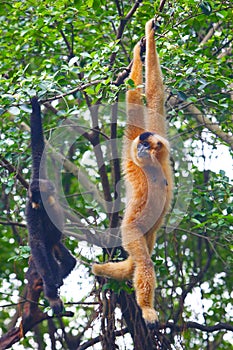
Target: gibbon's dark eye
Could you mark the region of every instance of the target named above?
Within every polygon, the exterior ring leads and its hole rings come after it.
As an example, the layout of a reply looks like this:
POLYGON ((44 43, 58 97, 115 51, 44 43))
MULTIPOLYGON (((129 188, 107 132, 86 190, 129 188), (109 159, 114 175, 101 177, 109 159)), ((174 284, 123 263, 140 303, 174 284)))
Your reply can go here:
POLYGON ((149 149, 150 147, 150 143, 146 141, 145 141, 141 143, 146 149, 149 149))
POLYGON ((162 142, 158 141, 157 143, 157 147, 160 149, 161 149, 163 145, 162 142))

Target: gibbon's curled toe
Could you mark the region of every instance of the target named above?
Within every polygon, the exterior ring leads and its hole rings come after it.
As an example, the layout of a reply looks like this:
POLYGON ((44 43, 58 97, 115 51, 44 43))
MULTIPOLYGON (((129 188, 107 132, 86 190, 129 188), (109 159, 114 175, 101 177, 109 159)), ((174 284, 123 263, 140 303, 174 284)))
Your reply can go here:
POLYGON ((154 31, 155 23, 153 19, 146 23, 145 31, 146 35, 145 81, 146 113, 143 104, 143 93, 142 88, 143 78, 140 42, 134 47, 133 63, 130 75, 130 79, 134 80, 135 88, 127 91, 127 121, 124 134, 123 157, 123 168, 126 190, 126 208, 121 228, 123 246, 130 256, 124 261, 115 263, 111 262, 103 264, 93 264, 93 274, 120 280, 132 279, 136 294, 136 300, 142 311, 143 318, 149 325, 157 323, 158 315, 154 308, 154 291, 156 283, 156 277, 151 256, 156 237, 156 233, 162 224, 165 216, 169 209, 172 197, 172 190, 173 184, 171 167, 169 157, 170 149, 166 134, 166 120, 164 108, 164 89, 161 70, 154 37, 154 31))

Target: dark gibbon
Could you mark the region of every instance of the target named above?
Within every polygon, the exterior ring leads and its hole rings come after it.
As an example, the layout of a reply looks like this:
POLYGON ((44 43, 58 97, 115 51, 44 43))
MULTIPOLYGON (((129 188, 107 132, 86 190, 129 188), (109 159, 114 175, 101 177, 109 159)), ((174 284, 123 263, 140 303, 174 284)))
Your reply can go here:
POLYGON ((70 253, 61 241, 64 222, 64 218, 63 211, 56 195, 56 190, 54 184, 47 179, 45 148, 42 125, 40 105, 36 97, 31 98, 32 112, 30 120, 31 128, 32 167, 32 179, 29 186, 28 195, 28 199, 26 209, 26 218, 29 235, 29 244, 31 248, 31 258, 29 266, 29 270, 35 269, 42 279, 44 294, 55 314, 61 313, 63 309, 63 303, 59 297, 58 290, 63 283, 63 279, 68 276, 76 264, 76 259, 70 253))
POLYGON ((162 75, 158 55, 156 49, 154 35, 155 22, 151 19, 146 25, 145 89, 146 105, 146 114, 144 110, 142 92, 143 74, 142 70, 141 49, 140 42, 135 46, 133 61, 130 77, 134 82, 136 88, 127 92, 127 123, 124 136, 123 157, 123 170, 125 178, 127 204, 121 228, 123 246, 129 255, 126 260, 119 262, 110 262, 103 264, 93 264, 93 274, 120 280, 132 279, 135 289, 137 302, 141 309, 143 317, 147 324, 154 324, 158 319, 157 313, 154 308, 154 291, 156 283, 155 271, 151 257, 156 238, 156 233, 162 224, 165 216, 169 209, 172 197, 172 190, 173 186, 172 171, 169 158, 169 143, 166 137, 166 120, 164 106, 164 89, 162 75))

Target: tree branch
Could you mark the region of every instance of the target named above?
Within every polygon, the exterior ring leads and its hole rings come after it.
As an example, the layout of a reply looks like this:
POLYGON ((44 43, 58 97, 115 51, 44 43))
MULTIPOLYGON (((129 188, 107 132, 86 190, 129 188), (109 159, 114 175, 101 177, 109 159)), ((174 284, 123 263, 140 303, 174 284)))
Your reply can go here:
POLYGON ((25 229, 26 225, 21 223, 10 221, 0 221, 0 225, 15 226, 24 227, 25 229))
POLYGON ((209 332, 209 333, 218 331, 223 330, 232 331, 233 333, 233 325, 228 323, 223 323, 221 322, 215 325, 211 326, 203 325, 196 322, 189 321, 187 322, 186 322, 182 325, 175 325, 177 324, 170 322, 165 323, 167 324, 161 324, 159 325, 159 329, 164 329, 169 328, 173 331, 178 332, 182 332, 188 329, 197 329, 202 331, 209 332))
MULTIPOLYGON (((201 269, 197 275, 198 276, 192 276, 192 282, 191 280, 187 287, 188 288, 184 288, 181 295, 179 299, 179 307, 175 314, 173 318, 175 323, 177 322, 183 310, 184 303, 185 299, 187 296, 197 284, 198 283, 202 281, 203 277, 207 271, 209 269, 212 258, 214 251, 215 250, 209 250, 209 252, 205 266, 201 269)), ((208 241, 205 242, 208 244, 208 241)))
POLYGON ((113 83, 114 85, 119 86, 122 84, 123 84, 124 80, 129 76, 133 62, 132 60, 129 65, 125 68, 124 69, 123 71, 119 73, 116 79, 113 83))
MULTIPOLYGON (((204 116, 202 112, 192 103, 183 103, 182 108, 187 110, 190 114, 194 116, 197 121, 203 125, 209 130, 229 145, 232 150, 233 150, 233 135, 227 133, 222 130, 218 124, 212 122, 209 118, 204 116)), ((175 106, 179 103, 179 99, 177 97, 173 96, 169 99, 169 104, 174 107, 175 106)))
MULTIPOLYGON (((2 350, 6 349, 10 347, 17 342, 23 337, 25 336, 25 334, 35 326, 45 320, 54 319, 52 318, 57 318, 57 316, 50 316, 47 314, 38 311, 38 312, 35 318, 31 319, 27 324, 25 329, 23 332, 22 325, 19 326, 21 327, 15 327, 11 329, 5 334, 0 338, 0 349, 2 350)), ((58 317, 72 317, 74 316, 73 312, 69 311, 65 312, 61 315, 58 317)))
MULTIPOLYGON (((231 148, 233 151, 233 136, 224 132, 219 126, 218 124, 214 124, 213 122, 208 119, 210 118, 205 117, 199 109, 192 104, 187 106, 187 111, 188 109, 189 113, 193 115, 199 123, 203 123, 207 128, 217 136, 228 144, 231 148)), ((186 108, 185 106, 184 104, 184 108, 186 108)))
POLYGON ((121 178, 120 165, 120 164, 117 146, 116 140, 117 138, 117 123, 118 109, 118 105, 119 104, 115 103, 112 108, 111 132, 111 150, 112 156, 113 170, 114 192, 114 202, 112 210, 110 222, 110 228, 117 227, 118 223, 120 206, 120 188, 117 189, 117 184, 118 186, 121 178))
POLYGON ((58 316, 50 316, 46 313, 43 313, 38 306, 38 302, 43 288, 43 283, 41 278, 37 272, 33 268, 29 269, 26 274, 26 277, 28 281, 26 292, 24 297, 22 301, 18 305, 22 319, 19 327, 13 327, 5 334, 0 338, 0 349, 2 350, 6 349, 10 347, 24 337, 27 332, 31 330, 38 324, 45 320, 49 320, 55 317, 62 317, 64 316, 69 317, 73 317, 73 312, 65 312, 58 316))
MULTIPOLYGON (((125 17, 120 20, 120 24, 118 29, 117 31, 116 40, 120 40, 123 34, 125 27, 127 23, 131 18, 136 11, 142 1, 143 0, 136 0, 135 3, 125 17)), ((117 52, 113 52, 110 58, 110 67, 114 64, 117 52)))
POLYGON ((119 0, 115 0, 115 3, 118 11, 118 15, 121 16, 122 16, 122 13, 121 8, 119 2, 119 0))
POLYGON ((0 154, 0 164, 11 173, 15 174, 15 176, 26 189, 28 189, 29 185, 27 181, 23 178, 22 174, 11 164, 0 154))
MULTIPOLYGON (((99 343, 100 341, 101 343, 102 337, 101 335, 98 336, 92 339, 87 341, 83 344, 79 346, 77 350, 83 350, 87 349, 95 344, 99 343)), ((120 330, 116 331, 115 332, 115 337, 120 336, 122 336, 128 333, 128 329, 127 327, 120 330)))
POLYGON ((161 12, 162 12, 165 4, 166 0, 161 0, 160 3, 158 11, 161 12))
POLYGON ((70 60, 73 56, 74 56, 73 49, 69 43, 65 35, 65 34, 61 28, 60 32, 64 40, 66 45, 69 52, 69 56, 68 56, 70 60))
POLYGON ((43 103, 56 100, 72 94, 76 93, 76 92, 84 90, 88 87, 99 84, 100 83, 104 81, 102 80, 97 80, 81 85, 79 85, 75 88, 69 91, 68 92, 53 96, 53 97, 42 100, 39 101, 42 103, 43 103))
MULTIPOLYGON (((48 148, 51 152, 51 157, 52 157, 61 164, 63 165, 66 171, 73 174, 79 180, 83 187, 92 193, 94 199, 104 208, 105 208, 105 202, 102 198, 101 194, 98 190, 88 178, 86 174, 74 164, 70 161, 62 154, 57 151, 49 144, 47 140, 45 140, 45 143, 48 148)), ((30 132, 30 128, 26 123, 22 122, 19 126, 24 130, 30 132)))
POLYGON ((142 316, 141 310, 136 302, 134 294, 127 294, 125 291, 121 290, 117 297, 118 303, 121 309, 122 314, 134 344, 134 350, 142 350, 140 349, 149 350, 155 350, 156 348, 153 340, 153 336, 146 325, 144 320, 142 316))
POLYGON ((202 45, 206 43, 214 34, 217 29, 222 25, 222 21, 218 21, 220 22, 215 23, 214 22, 212 26, 206 35, 205 36, 200 43, 200 45, 202 45))

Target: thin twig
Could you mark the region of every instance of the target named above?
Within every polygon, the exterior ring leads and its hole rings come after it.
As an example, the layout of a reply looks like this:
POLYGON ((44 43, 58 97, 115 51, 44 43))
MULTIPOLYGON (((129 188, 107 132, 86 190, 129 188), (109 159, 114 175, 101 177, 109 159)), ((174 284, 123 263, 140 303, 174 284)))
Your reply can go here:
POLYGON ((0 153, 0 164, 11 173, 15 174, 15 176, 26 189, 28 189, 29 185, 27 181, 23 178, 22 174, 11 164, 7 161, 5 157, 3 157, 0 153))
POLYGON ((196 329, 207 332, 211 333, 212 332, 223 330, 233 331, 233 325, 228 323, 223 323, 221 322, 212 326, 209 326, 201 324, 196 322, 188 321, 181 325, 175 325, 177 324, 170 322, 165 323, 167 324, 161 324, 159 325, 159 329, 164 329, 169 328, 174 331, 177 332, 183 332, 188 329, 196 329))
MULTIPOLYGON (((142 1, 143 0, 139 0, 135 2, 135 3, 125 17, 120 20, 120 24, 118 29, 117 31, 116 40, 120 40, 122 37, 125 27, 127 23, 131 18, 134 14, 142 1)), ((113 52, 110 58, 110 67, 114 64, 116 56, 116 52, 113 52)))
POLYGON ((79 91, 85 90, 87 88, 91 86, 96 85, 103 82, 103 80, 97 80, 81 85, 79 85, 75 88, 69 91, 68 92, 53 96, 54 97, 43 99, 45 100, 40 100, 41 103, 43 103, 56 100, 75 93, 79 91))
POLYGON ((26 227, 26 225, 21 223, 10 221, 0 221, 0 225, 13 226, 26 227))
POLYGON ((161 12, 162 12, 165 4, 166 0, 161 0, 160 3, 158 11, 161 12))

